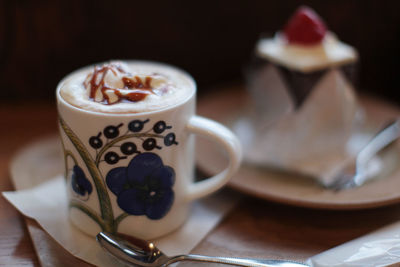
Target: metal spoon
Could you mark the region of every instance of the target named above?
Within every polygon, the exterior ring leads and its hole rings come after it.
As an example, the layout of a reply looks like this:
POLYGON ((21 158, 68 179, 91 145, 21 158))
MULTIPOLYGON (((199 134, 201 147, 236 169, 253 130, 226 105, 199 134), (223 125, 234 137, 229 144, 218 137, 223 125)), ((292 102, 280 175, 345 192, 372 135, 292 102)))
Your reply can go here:
POLYGON ((344 189, 348 189, 361 186, 367 181, 372 179, 377 176, 376 170, 371 171, 369 164, 370 160, 379 152, 397 140, 400 136, 400 119, 397 119, 389 124, 376 134, 368 143, 357 155, 355 159, 338 173, 332 183, 325 185, 325 188, 337 191, 344 189))
POLYGON ((163 267, 179 261, 193 261, 215 263, 239 266, 268 267, 302 267, 309 266, 297 262, 281 260, 268 260, 244 258, 214 257, 199 255, 180 255, 169 257, 160 251, 153 243, 143 240, 135 238, 124 239, 111 234, 110 233, 100 232, 96 237, 96 239, 104 249, 119 260, 124 261, 122 262, 133 264, 137 266, 154 267, 160 266, 163 267))

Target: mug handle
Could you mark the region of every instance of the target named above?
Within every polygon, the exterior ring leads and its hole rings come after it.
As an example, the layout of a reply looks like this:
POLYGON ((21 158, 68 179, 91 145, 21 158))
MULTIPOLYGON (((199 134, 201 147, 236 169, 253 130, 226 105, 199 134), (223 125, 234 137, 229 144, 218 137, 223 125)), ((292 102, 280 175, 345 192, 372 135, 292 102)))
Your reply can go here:
POLYGON ((189 201, 203 197, 216 191, 226 184, 239 167, 242 157, 242 149, 239 141, 233 133, 226 127, 212 120, 196 115, 189 119, 186 128, 191 133, 197 134, 220 144, 227 152, 229 163, 227 167, 220 173, 207 179, 189 184, 189 187, 186 196, 189 201))

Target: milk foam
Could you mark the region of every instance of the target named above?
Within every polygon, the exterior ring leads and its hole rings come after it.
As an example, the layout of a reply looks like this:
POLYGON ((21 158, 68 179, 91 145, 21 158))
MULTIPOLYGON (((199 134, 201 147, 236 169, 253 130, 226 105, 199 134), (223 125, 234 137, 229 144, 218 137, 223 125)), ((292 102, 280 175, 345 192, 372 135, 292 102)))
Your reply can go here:
POLYGON ((151 78, 152 93, 147 95, 144 99, 135 102, 127 100, 117 101, 117 96, 113 90, 104 90, 109 103, 107 104, 101 92, 96 91, 94 97, 90 97, 91 87, 89 81, 93 73, 96 66, 99 67, 103 65, 90 66, 79 70, 67 76, 59 85, 58 89, 61 96, 68 103, 79 108, 91 111, 106 113, 134 113, 149 112, 166 108, 182 102, 186 100, 195 92, 196 88, 195 82, 188 74, 183 71, 168 65, 154 62, 138 61, 128 61, 124 63, 118 62, 111 62, 111 64, 116 64, 120 67, 121 71, 109 71, 104 80, 108 87, 117 88, 118 95, 124 95, 133 91, 126 88, 125 89, 121 79, 124 77, 145 81, 147 77, 151 78))
POLYGON ((330 67, 337 66, 354 62, 358 59, 357 51, 352 47, 339 41, 333 33, 328 32, 320 44, 309 46, 297 45, 289 44, 279 33, 273 38, 262 39, 257 43, 256 51, 259 56, 264 57, 273 62, 294 70, 305 72, 315 71, 330 67))

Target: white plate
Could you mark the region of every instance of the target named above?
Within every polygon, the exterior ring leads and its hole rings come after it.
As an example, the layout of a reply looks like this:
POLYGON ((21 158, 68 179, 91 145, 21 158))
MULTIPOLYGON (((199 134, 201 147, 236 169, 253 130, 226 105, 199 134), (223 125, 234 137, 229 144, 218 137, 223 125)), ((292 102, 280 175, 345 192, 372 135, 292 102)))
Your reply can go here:
MULTIPOLYGON (((362 209, 383 206, 400 202, 400 168, 397 168, 390 173, 385 175, 358 188, 336 192, 325 190, 314 181, 289 172, 275 171, 265 168, 254 167, 244 164, 230 182, 230 186, 251 195, 273 201, 297 206, 327 209, 362 209)), ((223 90, 211 95, 207 95, 200 99, 199 106, 199 113, 203 115, 221 122, 227 124, 234 114, 247 103, 245 92, 241 90, 223 90)), ((208 174, 216 173, 225 167, 226 161, 219 149, 204 140, 199 139, 197 147, 197 162, 201 170, 208 174)), ((366 111, 368 118, 376 122, 385 121, 400 115, 398 108, 372 98, 362 97, 361 102, 366 111)), ((399 162, 397 157, 400 152, 400 147, 397 142, 396 148, 385 159, 386 165, 391 161, 399 162)))
POLYGON ((36 186, 63 172, 63 158, 61 150, 61 144, 58 136, 53 136, 49 137, 44 137, 32 143, 27 145, 21 150, 16 153, 11 162, 10 168, 11 178, 15 186, 16 190, 28 189, 36 186))

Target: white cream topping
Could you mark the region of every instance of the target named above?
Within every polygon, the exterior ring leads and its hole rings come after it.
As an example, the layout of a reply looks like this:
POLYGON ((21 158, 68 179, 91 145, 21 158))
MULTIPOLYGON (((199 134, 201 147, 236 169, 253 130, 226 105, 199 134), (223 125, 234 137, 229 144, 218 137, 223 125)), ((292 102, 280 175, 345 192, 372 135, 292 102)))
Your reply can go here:
POLYGON ((59 92, 63 99, 69 103, 80 108, 93 111, 109 113, 131 113, 146 112, 164 108, 181 102, 191 96, 195 89, 195 84, 193 80, 189 75, 182 71, 173 67, 164 64, 144 61, 128 61, 127 63, 117 62, 112 62, 105 65, 92 66, 76 71, 65 78, 59 86, 59 92), (135 92, 142 93, 148 93, 141 101, 130 101, 124 98, 135 92), (123 79, 128 79, 135 84, 139 84, 140 86, 127 87, 123 79), (96 68, 98 68, 97 77, 91 82, 96 68), (100 71, 103 66, 108 67, 106 71, 100 71), (148 89, 145 85, 150 85, 148 89))
POLYGON ((267 59, 274 63, 279 64, 287 68, 303 72, 310 72, 330 67, 351 63, 356 61, 358 57, 357 51, 352 47, 339 41, 332 32, 328 32, 321 43, 321 44, 309 46, 304 45, 295 45, 287 43, 286 39, 279 33, 273 38, 262 39, 257 43, 256 52, 258 55, 267 59))

